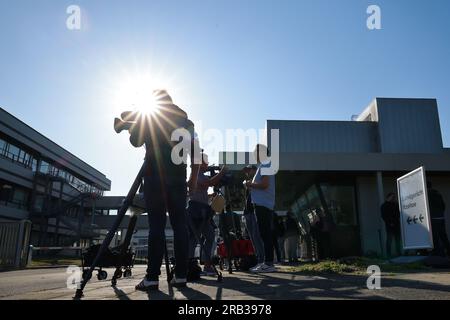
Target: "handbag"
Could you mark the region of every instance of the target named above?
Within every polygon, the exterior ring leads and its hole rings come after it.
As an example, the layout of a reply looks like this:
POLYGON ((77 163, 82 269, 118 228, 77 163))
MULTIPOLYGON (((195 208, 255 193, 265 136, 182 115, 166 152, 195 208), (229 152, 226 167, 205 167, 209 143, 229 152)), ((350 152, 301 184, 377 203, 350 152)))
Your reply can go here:
POLYGON ((217 213, 222 213, 225 207, 225 198, 220 194, 216 194, 213 198, 210 205, 212 210, 217 213))

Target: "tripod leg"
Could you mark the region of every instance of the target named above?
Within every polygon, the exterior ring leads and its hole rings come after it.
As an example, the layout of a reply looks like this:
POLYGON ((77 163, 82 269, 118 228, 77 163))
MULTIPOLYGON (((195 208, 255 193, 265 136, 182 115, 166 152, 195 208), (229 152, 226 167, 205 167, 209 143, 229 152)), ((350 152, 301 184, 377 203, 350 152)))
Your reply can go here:
POLYGON ((124 267, 122 262, 129 249, 130 244, 133 233, 134 230, 136 225, 138 216, 137 215, 133 215, 130 219, 125 238, 122 244, 121 245, 119 257, 120 261, 117 261, 116 269, 114 273, 113 277, 111 281, 112 285, 115 286, 117 282, 117 280, 122 274, 122 267, 124 267))
POLYGON ((164 241, 164 255, 166 268, 167 280, 169 284, 173 277, 173 270, 171 270, 170 263, 168 255, 167 242, 165 238, 164 241))
POLYGON ((98 264, 100 259, 108 247, 112 240, 129 207, 132 203, 135 195, 142 181, 143 176, 147 165, 147 161, 145 161, 141 168, 132 185, 120 209, 118 210, 117 217, 108 233, 99 250, 94 260, 87 273, 85 278, 81 281, 79 289, 77 289, 75 295, 74 299, 80 299, 83 295, 83 291, 85 286, 92 276, 92 273, 98 264))

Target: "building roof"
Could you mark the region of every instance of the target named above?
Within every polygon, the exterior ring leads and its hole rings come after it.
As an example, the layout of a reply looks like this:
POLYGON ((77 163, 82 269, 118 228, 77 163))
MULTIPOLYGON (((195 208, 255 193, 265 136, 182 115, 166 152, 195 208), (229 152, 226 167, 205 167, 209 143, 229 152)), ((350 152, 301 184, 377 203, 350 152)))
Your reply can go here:
POLYGON ((73 172, 80 177, 104 190, 110 190, 111 182, 105 175, 76 156, 34 129, 19 119, 0 107, 0 131, 13 139, 26 146, 41 156, 55 162, 63 168, 66 168, 73 172))

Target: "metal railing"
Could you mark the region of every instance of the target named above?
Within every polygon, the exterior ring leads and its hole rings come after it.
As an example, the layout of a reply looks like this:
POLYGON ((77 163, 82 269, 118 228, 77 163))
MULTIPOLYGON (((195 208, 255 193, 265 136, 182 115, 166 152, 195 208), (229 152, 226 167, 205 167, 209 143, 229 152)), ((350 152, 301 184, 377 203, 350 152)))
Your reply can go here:
MULTIPOLYGON (((132 245, 131 247, 135 254, 135 262, 138 263, 147 263, 148 255, 148 245, 132 245)), ((167 236, 166 242, 167 240, 167 244, 168 256, 170 257, 174 257, 174 250, 173 239, 168 237, 167 236)))

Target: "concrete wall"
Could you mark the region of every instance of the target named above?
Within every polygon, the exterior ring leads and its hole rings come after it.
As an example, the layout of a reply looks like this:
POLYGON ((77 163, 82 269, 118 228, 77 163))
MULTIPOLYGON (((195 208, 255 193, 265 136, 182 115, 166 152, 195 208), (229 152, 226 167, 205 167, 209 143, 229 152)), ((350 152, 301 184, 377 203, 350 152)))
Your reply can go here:
POLYGON ((436 99, 396 99, 376 98, 378 114, 378 123, 380 144, 381 152, 386 153, 442 153, 443 146, 436 99))
POLYGON ((269 133, 271 129, 279 129, 280 139, 280 152, 309 152, 346 153, 369 153, 378 151, 377 130, 377 123, 373 122, 341 121, 310 121, 268 120, 266 125, 269 133))

